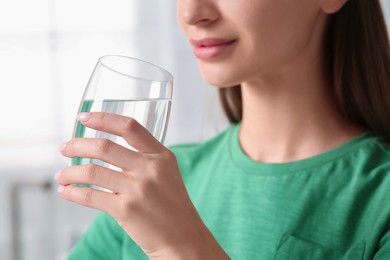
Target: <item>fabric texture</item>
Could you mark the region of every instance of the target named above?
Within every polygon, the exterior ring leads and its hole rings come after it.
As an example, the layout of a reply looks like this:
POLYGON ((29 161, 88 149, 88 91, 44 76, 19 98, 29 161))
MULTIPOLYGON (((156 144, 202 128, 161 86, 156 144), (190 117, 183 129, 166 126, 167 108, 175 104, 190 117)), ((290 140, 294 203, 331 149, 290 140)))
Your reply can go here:
MULTIPOLYGON (((181 172, 189 194, 202 219, 220 244, 232 259, 246 259, 277 260, 290 259, 309 260, 322 259, 326 260, 339 259, 390 259, 390 146, 369 131, 336 148, 311 158, 290 163, 276 164, 265 164, 253 161, 242 151, 238 138, 239 125, 232 125, 227 130, 205 143, 173 146, 172 151, 176 154, 181 172)), ((100 213, 89 229, 72 251, 68 259, 148 259, 141 250, 110 216, 100 213)))

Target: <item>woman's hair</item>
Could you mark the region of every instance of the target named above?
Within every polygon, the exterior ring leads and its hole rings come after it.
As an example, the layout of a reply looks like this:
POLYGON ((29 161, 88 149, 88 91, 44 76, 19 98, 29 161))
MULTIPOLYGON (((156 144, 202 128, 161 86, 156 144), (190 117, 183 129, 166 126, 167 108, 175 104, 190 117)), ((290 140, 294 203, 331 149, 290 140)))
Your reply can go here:
MULTIPOLYGON (((339 105, 346 116, 355 122, 370 129, 390 142, 390 51, 389 36, 379 0, 349 0, 340 11, 330 16, 327 31, 324 53, 326 69, 333 83, 335 96, 339 105)), ((221 88, 219 92, 222 106, 230 122, 237 123, 242 120, 242 102, 240 85, 229 88, 221 88)))

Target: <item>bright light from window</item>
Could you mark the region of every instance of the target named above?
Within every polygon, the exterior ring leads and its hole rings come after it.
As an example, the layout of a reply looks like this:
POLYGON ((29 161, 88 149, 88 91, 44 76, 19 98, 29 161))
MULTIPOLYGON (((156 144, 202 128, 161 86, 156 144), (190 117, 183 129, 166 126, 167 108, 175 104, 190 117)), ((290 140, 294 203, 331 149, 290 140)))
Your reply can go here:
POLYGON ((1 96, 0 109, 1 113, 0 130, 0 168, 13 168, 17 166, 52 165, 61 158, 55 150, 59 143, 71 137, 74 119, 85 86, 99 56, 109 54, 134 55, 135 40, 130 37, 137 23, 136 2, 131 0, 102 1, 90 0, 77 1, 73 0, 14 0, 0 2, 0 82, 1 96))
POLYGON ((16 33, 20 32, 29 33, 37 31, 47 31, 49 28, 49 4, 51 0, 37 0, 33 1, 25 0, 6 0, 4 1, 0 1, 0 32, 5 33, 16 33))
POLYGON ((137 20, 136 13, 137 6, 136 1, 132 0, 114 0, 116 1, 106 0, 57 0, 56 5, 57 25, 61 30, 68 31, 99 31, 128 30, 135 27, 137 20))

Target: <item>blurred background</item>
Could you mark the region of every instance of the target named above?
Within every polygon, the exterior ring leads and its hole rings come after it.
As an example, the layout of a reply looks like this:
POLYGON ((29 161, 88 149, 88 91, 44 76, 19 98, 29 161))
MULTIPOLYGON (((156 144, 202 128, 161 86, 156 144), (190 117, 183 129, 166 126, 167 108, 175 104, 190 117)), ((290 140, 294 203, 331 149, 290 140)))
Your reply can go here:
MULTIPOLYGON (((59 144, 71 138, 76 113, 87 81, 99 57, 108 54, 126 55, 146 60, 167 69, 174 75, 174 93, 172 111, 165 144, 202 141, 222 131, 227 125, 219 104, 216 89, 205 84, 200 77, 195 60, 189 47, 177 24, 175 10, 176 1, 166 0, 153 1, 117 0, 1 0, 0 5, 0 78, 1 99, 0 144, 0 260, 38 259, 42 260, 65 259, 67 253, 87 227, 97 212, 59 199, 53 179, 55 172, 68 165, 69 161, 61 157, 57 151, 59 144)), ((382 0, 386 15, 390 21, 390 0, 382 0)))

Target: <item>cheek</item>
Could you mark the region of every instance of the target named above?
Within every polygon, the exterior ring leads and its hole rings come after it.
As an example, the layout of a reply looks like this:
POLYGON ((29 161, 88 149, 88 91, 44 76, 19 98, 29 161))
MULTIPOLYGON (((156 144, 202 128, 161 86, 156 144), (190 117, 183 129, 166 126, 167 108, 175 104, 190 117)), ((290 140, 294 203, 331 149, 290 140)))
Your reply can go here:
POLYGON ((269 68, 275 66, 280 66, 292 59, 297 57, 306 49, 313 39, 313 33, 316 29, 316 23, 320 9, 314 3, 315 1, 310 0, 310 3, 306 0, 293 1, 288 3, 281 1, 278 2, 274 0, 273 4, 268 3, 258 6, 257 12, 262 7, 261 15, 252 12, 247 14, 251 19, 246 20, 239 26, 242 28, 247 28, 242 37, 249 40, 246 44, 246 52, 256 56, 256 62, 265 68, 269 68))
POLYGON ((235 11, 225 12, 227 14, 245 13, 245 15, 237 16, 224 16, 227 22, 224 28, 228 27, 230 31, 236 34, 239 38, 239 44, 232 55, 223 61, 212 63, 198 61, 200 70, 203 77, 206 81, 212 85, 224 87, 236 85, 256 77, 261 77, 272 74, 279 70, 284 66, 291 63, 300 56, 310 44, 312 39, 312 32, 316 30, 316 21, 318 13, 313 0, 298 0, 295 2, 290 2, 271 0, 267 0, 261 1, 257 0, 252 2, 252 8, 243 10, 243 8, 237 5, 235 11))
POLYGON ((187 27, 185 22, 184 21, 184 5, 183 0, 177 0, 176 7, 176 20, 178 24, 182 31, 186 36, 186 29, 187 27))

